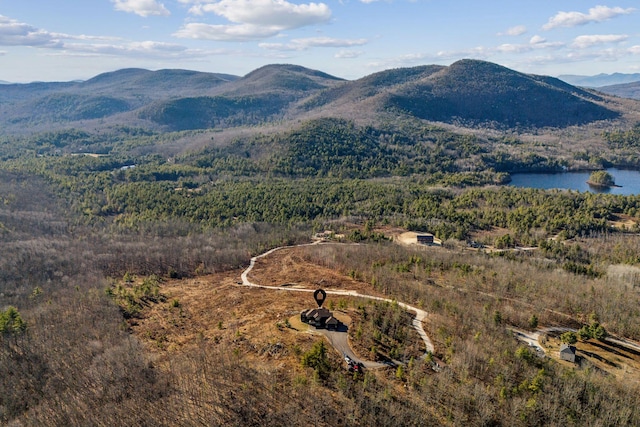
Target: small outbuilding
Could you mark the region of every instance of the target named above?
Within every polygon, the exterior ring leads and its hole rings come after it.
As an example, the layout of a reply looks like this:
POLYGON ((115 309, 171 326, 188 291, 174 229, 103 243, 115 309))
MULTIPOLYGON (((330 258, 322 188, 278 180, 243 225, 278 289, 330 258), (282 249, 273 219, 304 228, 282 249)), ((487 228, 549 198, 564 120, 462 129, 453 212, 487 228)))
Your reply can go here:
POLYGON ((562 344, 559 351, 559 355, 561 360, 564 360, 573 363, 575 363, 576 359, 576 348, 577 347, 566 344, 562 344))
POLYGON ((425 245, 434 243, 434 236, 430 234, 419 234, 415 237, 417 238, 417 243, 420 244, 425 244, 425 245))

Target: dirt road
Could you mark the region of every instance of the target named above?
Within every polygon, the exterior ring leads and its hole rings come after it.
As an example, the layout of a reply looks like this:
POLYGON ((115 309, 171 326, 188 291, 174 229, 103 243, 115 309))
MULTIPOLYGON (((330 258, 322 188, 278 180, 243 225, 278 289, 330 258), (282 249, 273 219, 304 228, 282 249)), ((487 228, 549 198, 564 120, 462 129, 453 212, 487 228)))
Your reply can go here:
MULTIPOLYGON (((248 275, 254 267, 257 259, 265 257, 279 250, 289 248, 321 244, 320 240, 313 243, 294 246, 288 246, 275 248, 268 251, 251 259, 249 267, 243 271, 241 275, 242 285, 244 286, 276 290, 281 290, 295 292, 314 292, 315 289, 284 287, 260 285, 252 282, 248 279, 248 275)), ((423 326, 423 321, 427 316, 427 312, 416 307, 398 301, 398 305, 407 310, 415 313, 412 325, 424 342, 426 350, 425 356, 429 353, 434 353, 434 348, 433 344, 426 333, 423 326)), ((325 331, 325 334, 333 346, 340 352, 347 354, 355 360, 360 361, 366 366, 377 363, 363 361, 357 358, 348 344, 346 333, 325 331), (332 340, 335 340, 336 346, 332 340)), ((354 290, 330 290, 325 292, 331 295, 350 296, 370 299, 387 302, 394 302, 394 300, 370 295, 362 294, 354 290)), ((386 365, 378 364, 377 367, 386 365)))
MULTIPOLYGON (((549 333, 558 333, 573 332, 578 333, 577 329, 565 327, 547 327, 539 329, 535 331, 527 331, 510 327, 508 329, 512 331, 518 340, 526 343, 530 346, 535 348, 538 353, 542 352, 544 355, 544 350, 539 343, 539 339, 542 334, 549 333)), ((615 338, 616 337, 606 337, 603 341, 609 342, 635 352, 640 352, 640 344, 631 340, 615 338)))
POLYGON ((348 341, 348 334, 346 330, 342 331, 331 331, 324 329, 318 329, 314 332, 325 335, 330 343, 339 354, 348 356, 357 363, 361 363, 365 368, 372 369, 390 366, 385 364, 361 359, 354 353, 348 341))
MULTIPOLYGON (((539 341, 540 335, 545 333, 554 332, 563 333, 569 331, 578 332, 574 329, 563 327, 550 327, 542 328, 536 331, 527 331, 510 327, 516 338, 535 349, 538 355, 544 356, 545 352, 539 341)), ((257 259, 265 257, 279 250, 296 247, 295 245, 275 248, 251 259, 249 267, 241 273, 242 285, 244 286, 292 292, 305 292, 312 293, 316 289, 286 286, 270 286, 253 283, 248 279, 248 275, 254 267, 257 259)), ((374 362, 368 362, 360 359, 354 354, 349 345, 346 332, 340 332, 318 331, 326 336, 337 351, 347 355, 356 361, 362 362, 365 366, 370 367, 385 366, 374 362)), ((426 351, 425 355, 430 352, 434 353, 434 346, 423 328, 423 322, 428 315, 425 311, 402 302, 397 303, 406 310, 415 313, 412 324, 425 344, 426 351)), ((355 290, 327 290, 327 294, 333 295, 359 297, 388 302, 394 302, 390 299, 361 293, 355 290)), ((608 337, 604 340, 633 351, 640 352, 640 344, 634 341, 613 337, 608 337)), ((319 244, 333 244, 316 241, 317 242, 296 246, 307 246, 319 244)), ((486 296, 499 297, 483 292, 477 292, 486 296)), ((568 315, 548 309, 557 314, 569 317, 568 315)), ((520 301, 513 302, 527 304, 520 301)))

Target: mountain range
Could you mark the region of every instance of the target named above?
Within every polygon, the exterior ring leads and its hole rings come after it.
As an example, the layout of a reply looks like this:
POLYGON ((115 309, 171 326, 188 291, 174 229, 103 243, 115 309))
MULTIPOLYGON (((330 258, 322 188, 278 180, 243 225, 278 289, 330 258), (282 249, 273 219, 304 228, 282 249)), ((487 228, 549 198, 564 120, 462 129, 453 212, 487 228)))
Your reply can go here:
POLYGON ((6 134, 76 127, 94 129, 118 124, 167 131, 258 125, 271 122, 333 116, 355 119, 397 116, 407 116, 430 121, 454 124, 466 127, 488 127, 502 129, 562 127, 618 118, 622 111, 602 93, 574 86, 553 77, 525 74, 492 63, 475 60, 462 60, 447 66, 432 65, 388 70, 350 81, 296 65, 267 65, 243 76, 180 70, 162 70, 126 69, 102 74, 83 82, 8 84, 0 86, 0 126, 6 134))
POLYGON ((640 82, 640 73, 627 74, 623 73, 606 74, 602 73, 594 76, 576 75, 560 75, 558 78, 570 84, 578 86, 593 88, 631 83, 640 82))

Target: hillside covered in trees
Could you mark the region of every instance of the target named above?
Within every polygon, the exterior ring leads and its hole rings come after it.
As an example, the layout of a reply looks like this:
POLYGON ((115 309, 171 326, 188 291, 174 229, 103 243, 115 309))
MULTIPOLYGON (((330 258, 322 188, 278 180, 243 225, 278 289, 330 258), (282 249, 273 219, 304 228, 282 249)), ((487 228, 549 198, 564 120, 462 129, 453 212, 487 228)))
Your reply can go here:
POLYGON ((1 85, 0 189, 0 424, 17 425, 510 425, 638 425, 640 363, 638 355, 603 339, 639 340, 640 197, 552 190, 519 189, 508 186, 511 172, 638 167, 639 104, 576 88, 549 77, 527 75, 481 61, 461 61, 448 67, 428 66, 384 71, 352 82, 293 65, 266 66, 243 77, 172 70, 120 70, 83 82, 1 85), (296 330, 300 312, 314 302, 300 293, 241 287, 241 275, 253 257, 277 247, 287 247, 257 261, 249 279, 271 287, 352 290, 390 300, 389 304, 352 296, 330 297, 327 306, 349 320, 349 338, 361 358, 397 364, 393 367, 352 372, 345 368, 343 357, 321 337, 296 330), (543 330, 555 327, 575 329, 581 362, 572 366, 556 357, 561 338, 543 330), (427 354, 411 325, 412 316, 397 303, 402 301, 428 313, 423 325, 435 349, 427 354), (516 338, 513 329, 541 332, 549 357, 542 358, 516 338), (402 245, 396 237, 405 232, 432 233, 437 246, 402 245), (309 242, 319 232, 326 242, 292 248, 309 242))
POLYGON ((133 125, 151 129, 171 130, 221 128, 258 124, 324 114, 330 111, 355 114, 362 118, 383 113, 404 114, 422 119, 474 126, 537 128, 587 124, 596 121, 616 119, 621 115, 619 107, 605 103, 602 96, 549 77, 523 74, 498 65, 476 60, 461 60, 449 66, 426 66, 380 72, 354 81, 345 81, 322 72, 291 65, 270 65, 254 71, 243 77, 179 70, 163 70, 155 71, 128 69, 102 74, 84 82, 13 84, 0 86, 2 121, 4 132, 22 132, 26 129, 58 128, 63 125, 102 128, 107 124, 133 125))

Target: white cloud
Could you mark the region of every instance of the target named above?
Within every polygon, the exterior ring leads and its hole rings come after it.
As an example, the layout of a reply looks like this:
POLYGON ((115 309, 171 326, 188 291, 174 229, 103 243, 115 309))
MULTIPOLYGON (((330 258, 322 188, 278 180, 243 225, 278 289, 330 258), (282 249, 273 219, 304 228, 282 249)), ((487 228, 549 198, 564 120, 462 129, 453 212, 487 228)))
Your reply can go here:
POLYGON ((189 9, 189 13, 191 14, 200 16, 204 14, 204 13, 201 6, 199 5, 195 5, 197 6, 194 6, 189 9))
POLYGON ((517 25, 519 26, 515 26, 508 29, 504 32, 498 33, 499 36, 518 36, 523 34, 527 32, 527 30, 526 26, 522 25, 517 25))
POLYGON ((166 16, 170 15, 169 10, 161 3, 159 3, 155 0, 112 0, 116 10, 136 14, 143 17, 154 16, 166 16))
POLYGON ((122 39, 115 37, 94 36, 84 35, 73 35, 62 33, 54 33, 34 27, 28 24, 19 22, 4 16, 0 15, 0 45, 9 46, 25 46, 55 49, 60 49, 66 46, 63 40, 93 41, 114 42, 122 39))
POLYGON ((526 52, 531 50, 531 46, 524 44, 502 44, 497 47, 496 50, 501 53, 519 53, 526 52))
POLYGON ((85 55, 100 56, 122 56, 140 58, 170 59, 181 58, 194 58, 219 53, 212 51, 205 51, 187 48, 177 44, 150 41, 134 42, 123 42, 121 38, 111 37, 80 35, 73 35, 61 33, 52 33, 0 15, 0 46, 24 46, 48 49, 55 49, 56 55, 71 56, 85 55))
POLYGON ((399 57, 385 59, 385 60, 370 62, 365 65, 371 69, 379 70, 409 66, 413 66, 413 65, 427 61, 431 61, 436 59, 432 56, 420 53, 416 53, 412 54, 408 54, 397 56, 399 57))
POLYGON ((183 46, 175 44, 150 41, 144 41, 142 42, 133 42, 121 44, 69 44, 65 45, 65 54, 72 56, 76 55, 115 56, 127 57, 165 59, 190 58, 204 56, 214 54, 214 52, 207 52, 200 50, 189 49, 183 46))
MULTIPOLYGON (((636 46, 635 52, 630 48, 620 49, 616 48, 604 49, 571 50, 567 49, 552 51, 541 51, 545 54, 539 55, 526 55, 519 62, 522 68, 527 68, 532 70, 532 72, 539 73, 540 67, 545 67, 549 66, 556 67, 562 64, 572 64, 583 63, 587 66, 591 66, 595 63, 610 62, 620 61, 635 53, 640 55, 640 46, 636 46)), ((562 74, 567 73, 567 67, 562 74)))
POLYGON ((4 16, 0 15, 0 46, 27 46, 40 47, 57 48, 62 46, 60 40, 50 33, 32 26, 28 24, 19 22, 4 16))
POLYGON ((548 30, 559 27, 574 27, 579 25, 583 25, 594 22, 601 22, 622 15, 630 14, 636 9, 630 8, 624 9, 620 7, 616 7, 612 8, 600 5, 589 9, 588 13, 584 13, 575 11, 569 12, 559 12, 554 16, 549 19, 548 23, 543 26, 543 29, 548 30))
POLYGON ((590 51, 575 51, 568 53, 566 57, 569 61, 576 62, 592 61, 607 62, 612 62, 617 61, 625 54, 619 50, 608 49, 598 51, 594 52, 590 51))
POLYGON ((636 45, 629 48, 628 51, 633 54, 640 54, 640 45, 636 45))
POLYGON ((326 37, 317 37, 313 38, 295 39, 286 44, 280 43, 262 43, 258 45, 261 47, 269 50, 292 51, 300 51, 315 47, 345 47, 360 46, 365 44, 369 41, 366 39, 338 39, 326 37))
POLYGON ((315 37, 317 38, 295 39, 291 42, 302 44, 306 46, 313 47, 342 47, 361 46, 369 42, 368 40, 363 38, 359 39, 338 39, 326 37, 315 37))
POLYGON ((223 0, 201 6, 203 12, 211 12, 223 17, 234 23, 249 24, 261 26, 273 26, 285 29, 290 29, 327 22, 331 16, 331 12, 328 6, 322 3, 295 4, 282 0, 223 0))
POLYGON ((62 33, 48 33, 53 37, 59 39, 71 40, 90 41, 97 41, 112 42, 122 40, 122 39, 118 37, 102 36, 78 35, 73 35, 62 33))
POLYGON ((216 0, 178 0, 179 3, 187 5, 195 5, 197 6, 203 4, 207 4, 212 3, 216 0))
POLYGON ((363 53, 362 51, 346 50, 342 50, 333 56, 337 59, 353 59, 358 57, 362 55, 363 53))
POLYGON ((531 57, 526 57, 521 63, 526 64, 527 68, 537 68, 541 66, 547 66, 551 65, 556 66, 560 64, 572 64, 582 62, 603 62, 614 61, 620 58, 618 55, 611 51, 592 52, 586 53, 583 51, 575 51, 571 52, 568 52, 544 55, 540 55, 531 57))
POLYGON ((452 59, 456 60, 462 58, 483 59, 487 59, 492 50, 486 47, 482 46, 477 46, 477 47, 464 50, 452 51, 440 51, 436 53, 436 58, 441 59, 452 59))
POLYGON ((547 40, 544 38, 538 35, 534 35, 530 40, 529 43, 532 45, 536 45, 546 43, 547 40))
POLYGON ((259 47, 267 50, 280 51, 290 51, 303 50, 297 47, 290 44, 276 43, 259 43, 258 45, 259 47))
POLYGON ((259 40, 277 35, 282 29, 278 27, 263 27, 249 24, 235 25, 212 25, 200 23, 189 23, 172 35, 179 38, 204 39, 204 40, 225 41, 244 41, 259 40))
POLYGON ((624 41, 628 39, 628 35, 583 35, 575 38, 571 46, 575 48, 587 48, 595 45, 611 43, 619 43, 624 41))
POLYGON ((529 44, 533 49, 557 49, 565 46, 566 44, 563 42, 558 41, 554 42, 549 42, 544 38, 538 35, 535 35, 530 39, 529 44))
POLYGON ((203 5, 210 4, 215 2, 215 0, 178 0, 178 2, 187 5, 193 5, 189 8, 188 13, 195 15, 199 15, 199 16, 204 14, 203 5))
POLYGON ((537 50, 546 49, 556 49, 565 46, 565 44, 561 42, 549 42, 544 38, 538 35, 534 35, 529 41, 529 43, 521 44, 503 44, 495 48, 495 50, 500 53, 508 53, 508 54, 529 52, 535 49, 537 50))
POLYGON ((243 41, 261 39, 276 35, 284 31, 328 22, 331 17, 331 11, 327 5, 323 3, 294 4, 284 0, 221 0, 217 2, 193 0, 179 0, 183 4, 195 4, 190 10, 191 14, 201 15, 205 13, 212 13, 225 18, 233 24, 225 25, 212 25, 201 23, 188 23, 173 35, 177 37, 228 41, 243 41))

